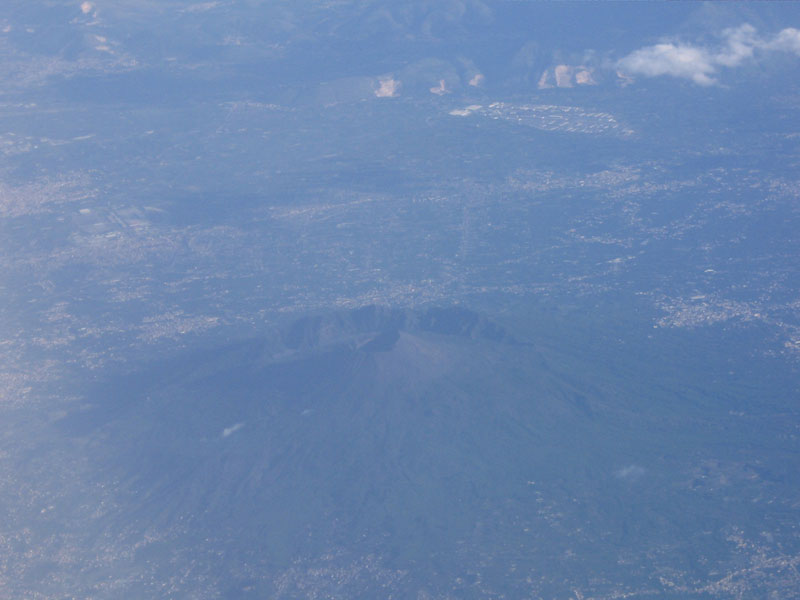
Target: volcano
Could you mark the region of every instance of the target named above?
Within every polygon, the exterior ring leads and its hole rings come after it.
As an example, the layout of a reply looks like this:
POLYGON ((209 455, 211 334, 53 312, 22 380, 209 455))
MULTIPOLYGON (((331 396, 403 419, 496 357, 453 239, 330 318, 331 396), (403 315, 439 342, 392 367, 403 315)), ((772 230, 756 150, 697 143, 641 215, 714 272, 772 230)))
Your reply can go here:
POLYGON ((84 442, 99 477, 113 484, 115 506, 90 524, 114 538, 135 540, 127 569, 141 577, 131 589, 153 594, 152 582, 170 576, 176 587, 201 597, 446 597, 481 598, 500 593, 561 593, 567 581, 608 591, 633 578, 643 587, 651 580, 651 558, 631 559, 639 553, 662 552, 678 543, 690 546, 705 515, 702 501, 690 495, 683 470, 709 420, 696 403, 668 389, 643 398, 637 381, 576 363, 565 366, 531 340, 520 339, 498 324, 462 308, 401 310, 372 307, 302 319, 271 335, 182 356, 95 388, 87 408, 62 420, 61 431, 84 442), (619 562, 627 560, 638 566, 630 572, 619 562))

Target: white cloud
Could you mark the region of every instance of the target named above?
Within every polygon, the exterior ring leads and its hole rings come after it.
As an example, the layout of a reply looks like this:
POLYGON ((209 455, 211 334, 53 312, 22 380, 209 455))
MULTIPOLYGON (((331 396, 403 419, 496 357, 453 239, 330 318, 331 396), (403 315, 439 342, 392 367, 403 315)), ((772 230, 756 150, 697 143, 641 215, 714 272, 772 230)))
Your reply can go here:
POLYGON ((628 480, 637 479, 643 476, 647 472, 643 467, 636 465, 629 465, 619 469, 615 472, 615 476, 619 479, 623 479, 628 480))
POLYGON ((716 47, 706 47, 685 43, 665 42, 642 48, 635 51, 618 61, 617 66, 621 73, 628 75, 640 75, 651 77, 667 75, 691 80, 699 85, 708 86, 718 82, 717 75, 721 67, 734 68, 754 59, 757 52, 782 51, 800 54, 800 30, 788 28, 767 39, 760 37, 754 27, 748 24, 744 24, 738 27, 723 30, 721 35, 722 43, 716 47))
POLYGON ((485 80, 485 76, 480 73, 476 73, 469 81, 469 85, 474 87, 478 87, 482 85, 485 80))
POLYGON ((430 92, 437 95, 443 95, 449 92, 446 86, 446 83, 444 79, 440 79, 438 85, 434 86, 430 88, 430 92))
POLYGON ((376 97, 396 97, 399 93, 401 82, 391 78, 383 78, 378 81, 379 86, 374 92, 376 97))
POLYGON ((710 76, 715 73, 715 68, 705 50, 689 46, 680 46, 670 43, 663 43, 637 50, 619 61, 618 66, 623 73, 652 77, 664 75, 670 75, 676 77, 688 78, 701 85, 710 85, 716 81, 710 76))
POLYGON ((549 69, 546 69, 542 74, 538 82, 538 89, 548 89, 553 87, 550 81, 549 69))
POLYGON ((718 52, 713 55, 713 59, 717 64, 728 67, 734 67, 753 57, 754 51, 761 43, 757 36, 755 28, 748 24, 744 24, 736 28, 723 30, 723 37, 727 42, 718 52))
POLYGON ((91 2, 85 1, 80 6, 80 8, 83 13, 83 14, 87 14, 91 12, 93 8, 93 6, 91 2))
POLYGON ((575 74, 575 80, 578 85, 595 85, 597 84, 590 69, 582 69, 578 68, 580 69, 575 74))
POLYGON ((221 437, 225 438, 244 427, 244 423, 239 422, 229 427, 223 429, 221 437))
POLYGON ((562 64, 556 66, 554 69, 555 78, 557 87, 572 87, 572 79, 573 69, 571 66, 562 64))
POLYGON ((800 55, 800 30, 793 28, 786 28, 778 34, 764 46, 768 49, 789 52, 800 55))
POLYGON ((594 78, 593 73, 593 69, 584 65, 574 65, 560 64, 551 69, 546 69, 542 74, 538 82, 538 89, 546 89, 554 87, 553 80, 558 88, 571 88, 575 85, 596 85, 597 83, 594 78))

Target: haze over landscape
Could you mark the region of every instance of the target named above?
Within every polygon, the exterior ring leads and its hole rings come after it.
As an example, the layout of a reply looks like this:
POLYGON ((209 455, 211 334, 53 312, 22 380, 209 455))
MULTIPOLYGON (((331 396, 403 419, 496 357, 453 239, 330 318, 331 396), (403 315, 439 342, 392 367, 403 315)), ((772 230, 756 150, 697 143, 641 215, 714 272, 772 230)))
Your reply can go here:
POLYGON ((0 437, 0 598, 559 598, 800 598, 800 462, 799 457, 800 257, 800 5, 793 3, 535 3, 504 1, 279 1, 8 0, 0 17, 0 437))

